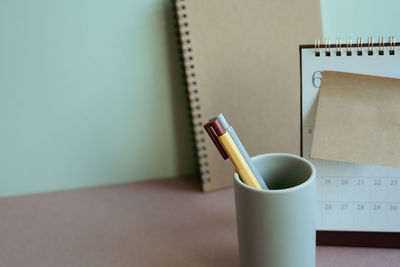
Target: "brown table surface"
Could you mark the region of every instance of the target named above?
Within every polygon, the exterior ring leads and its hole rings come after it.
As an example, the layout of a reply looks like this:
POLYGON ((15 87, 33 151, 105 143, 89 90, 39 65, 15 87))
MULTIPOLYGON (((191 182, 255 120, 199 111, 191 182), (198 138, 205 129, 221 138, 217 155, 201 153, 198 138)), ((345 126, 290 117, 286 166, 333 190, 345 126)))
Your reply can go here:
MULTIPOLYGON (((238 249, 234 209, 233 188, 207 193, 201 192, 193 177, 164 179, 126 184, 5 198, 0 198, 0 266, 38 266, 43 267, 84 266, 109 267, 130 266, 239 266, 238 249)), ((317 267, 400 266, 400 250, 389 249, 340 247, 317 247, 317 267)))

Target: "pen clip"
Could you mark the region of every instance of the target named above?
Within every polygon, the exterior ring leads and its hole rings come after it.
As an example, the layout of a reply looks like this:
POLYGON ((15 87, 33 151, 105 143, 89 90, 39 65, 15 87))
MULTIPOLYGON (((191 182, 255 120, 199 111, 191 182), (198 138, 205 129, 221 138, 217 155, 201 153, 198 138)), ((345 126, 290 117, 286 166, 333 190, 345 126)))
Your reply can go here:
POLYGON ((217 137, 216 131, 217 132, 221 132, 221 127, 224 133, 225 131, 219 121, 216 118, 204 124, 204 127, 211 139, 215 145, 225 161, 228 157, 228 156, 222 146, 217 137))

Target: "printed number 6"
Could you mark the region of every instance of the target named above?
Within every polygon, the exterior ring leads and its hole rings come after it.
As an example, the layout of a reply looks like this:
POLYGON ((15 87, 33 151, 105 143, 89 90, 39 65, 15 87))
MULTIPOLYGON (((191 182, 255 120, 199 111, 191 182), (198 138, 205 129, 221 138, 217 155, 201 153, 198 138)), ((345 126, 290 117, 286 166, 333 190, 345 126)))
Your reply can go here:
POLYGON ((319 89, 321 84, 322 78, 322 72, 320 71, 315 71, 313 74, 312 79, 312 83, 315 88, 319 89))

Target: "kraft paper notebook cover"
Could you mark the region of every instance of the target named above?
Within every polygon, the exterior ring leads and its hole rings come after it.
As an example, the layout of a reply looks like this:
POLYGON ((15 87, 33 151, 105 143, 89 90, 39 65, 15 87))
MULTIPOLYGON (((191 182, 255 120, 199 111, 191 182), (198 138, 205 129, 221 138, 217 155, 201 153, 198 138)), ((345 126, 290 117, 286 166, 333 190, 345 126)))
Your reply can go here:
POLYGON ((237 0, 176 0, 176 8, 192 113, 192 117, 197 147, 203 190, 207 191, 232 185, 233 181, 233 169, 229 161, 224 162, 209 138, 206 138, 203 125, 210 117, 222 112, 236 131, 251 156, 272 152, 285 152, 300 155, 300 106, 298 44, 312 41, 321 34, 321 28, 319 0, 278 1, 252 0, 247 1, 237 0))

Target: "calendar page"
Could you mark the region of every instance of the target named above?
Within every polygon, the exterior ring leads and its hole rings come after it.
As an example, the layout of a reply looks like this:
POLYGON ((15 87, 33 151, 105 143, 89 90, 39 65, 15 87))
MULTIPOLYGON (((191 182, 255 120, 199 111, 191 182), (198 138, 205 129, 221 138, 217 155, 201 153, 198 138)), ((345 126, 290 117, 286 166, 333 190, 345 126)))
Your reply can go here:
POLYGON ((302 120, 302 153, 304 157, 309 159, 314 163, 317 173, 317 230, 323 230, 391 232, 400 232, 400 169, 378 166, 314 159, 310 159, 310 154, 312 142, 318 94, 322 79, 322 71, 327 70, 355 73, 387 77, 400 78, 400 50, 396 45, 394 55, 389 53, 389 47, 384 47, 382 56, 379 52, 380 47, 373 47, 371 56, 367 53, 372 49, 364 46, 361 50, 363 55, 357 55, 357 51, 361 48, 354 47, 350 49, 352 55, 347 55, 346 48, 342 48, 341 55, 336 55, 336 50, 331 48, 331 55, 327 56, 324 49, 320 49, 320 55, 316 57, 315 48, 301 48, 301 52, 302 120))

